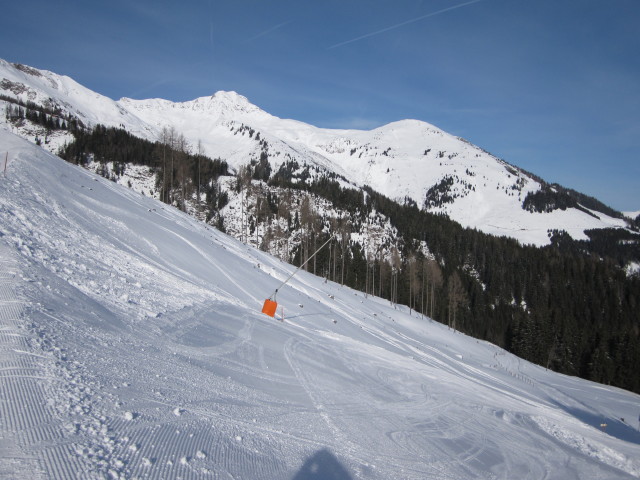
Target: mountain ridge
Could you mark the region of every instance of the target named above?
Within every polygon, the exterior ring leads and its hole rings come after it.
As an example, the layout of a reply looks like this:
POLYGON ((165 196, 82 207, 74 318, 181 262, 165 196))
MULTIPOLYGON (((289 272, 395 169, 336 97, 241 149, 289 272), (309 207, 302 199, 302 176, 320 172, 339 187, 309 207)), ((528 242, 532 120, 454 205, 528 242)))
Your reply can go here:
POLYGON ((31 82, 21 94, 15 94, 17 79, 28 80, 38 73, 55 83, 61 77, 56 74, 2 61, 0 71, 5 81, 0 91, 21 98, 33 97, 54 103, 90 124, 102 123, 108 126, 121 127, 140 137, 154 141, 158 139, 163 128, 172 127, 184 135, 191 146, 200 145, 209 157, 225 159, 236 171, 265 152, 273 172, 292 160, 344 178, 357 189, 368 186, 391 198, 401 202, 408 198, 427 211, 444 214, 465 226, 495 235, 512 237, 524 244, 545 245, 550 243, 549 231, 565 230, 576 240, 588 239, 584 231, 596 228, 627 228, 627 221, 602 212, 594 216, 579 208, 550 205, 548 211, 531 211, 524 208, 525 197, 544 188, 539 179, 472 144, 423 121, 412 119, 401 120, 369 130, 324 129, 295 120, 278 118, 251 104, 247 98, 235 92, 218 92, 186 102, 173 102, 161 99, 137 100, 125 98, 115 101, 84 88, 72 80, 71 101, 65 101, 66 90, 48 89, 39 82, 31 82), (46 96, 57 92, 62 93, 56 98, 46 96), (11 69, 19 71, 20 75, 7 73, 11 69), (245 127, 251 135, 245 135, 245 127))
POLYGON ((116 103, 123 105, 134 110, 140 110, 157 108, 166 109, 204 111, 212 111, 221 115, 237 113, 241 114, 262 113, 267 114, 263 110, 248 101, 248 99, 234 91, 218 91, 211 95, 200 97, 189 101, 181 102, 175 102, 168 100, 159 98, 138 100, 125 97, 119 99, 116 103))

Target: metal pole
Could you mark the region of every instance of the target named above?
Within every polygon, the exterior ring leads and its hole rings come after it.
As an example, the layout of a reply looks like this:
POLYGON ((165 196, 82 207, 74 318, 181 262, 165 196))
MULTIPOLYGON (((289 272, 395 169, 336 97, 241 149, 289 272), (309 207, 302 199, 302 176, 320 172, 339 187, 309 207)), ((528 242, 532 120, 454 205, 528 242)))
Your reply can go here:
POLYGON ((276 288, 273 294, 268 298, 271 300, 276 301, 276 297, 278 290, 286 284, 293 276, 313 258, 314 258, 317 253, 333 239, 334 235, 332 234, 326 242, 320 247, 303 263, 283 282, 276 288))

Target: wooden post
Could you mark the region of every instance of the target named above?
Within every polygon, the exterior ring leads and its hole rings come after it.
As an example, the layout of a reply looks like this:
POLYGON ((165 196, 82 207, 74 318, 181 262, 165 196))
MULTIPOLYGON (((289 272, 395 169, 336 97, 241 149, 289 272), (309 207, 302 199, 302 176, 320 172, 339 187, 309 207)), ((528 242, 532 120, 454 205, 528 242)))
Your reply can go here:
POLYGON ((6 172, 8 160, 8 152, 7 150, 5 157, 5 161, 4 170, 3 172, 6 177, 6 172))

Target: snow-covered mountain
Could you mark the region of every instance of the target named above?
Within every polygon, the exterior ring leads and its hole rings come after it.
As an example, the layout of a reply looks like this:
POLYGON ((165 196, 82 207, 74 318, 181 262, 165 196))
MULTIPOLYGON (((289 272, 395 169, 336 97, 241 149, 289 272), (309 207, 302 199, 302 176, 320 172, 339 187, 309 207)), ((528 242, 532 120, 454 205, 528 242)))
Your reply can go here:
POLYGON ((635 211, 631 212, 623 212, 626 217, 632 219, 636 219, 636 218, 640 217, 640 211, 635 211))
POLYGON ((0 174, 0 478, 88 478, 417 479, 560 479, 573 478, 620 479, 640 477, 640 433, 636 430, 640 395, 554 373, 517 358, 494 345, 471 338, 400 307, 300 271, 278 294, 277 320, 259 313, 263 302, 294 268, 239 242, 177 210, 68 163, 9 132, 0 130, 0 144, 10 152, 7 170, 0 174))
MULTIPOLYGON (((553 205, 545 209, 524 208, 523 204, 528 194, 552 190, 537 178, 469 143, 422 121, 406 120, 392 123, 369 131, 324 129, 293 120, 278 118, 265 112, 235 92, 218 92, 212 96, 181 103, 159 99, 143 100, 122 99, 115 101, 87 89, 69 78, 54 73, 0 60, 0 95, 55 108, 78 117, 87 125, 103 124, 108 126, 121 127, 142 138, 158 140, 164 127, 174 127, 194 147, 200 143, 207 156, 224 159, 236 169, 266 154, 273 172, 289 162, 301 171, 308 168, 313 176, 329 174, 354 187, 368 186, 390 198, 403 202, 408 198, 427 211, 444 213, 463 225, 493 234, 515 238, 524 243, 543 245, 549 243, 549 230, 564 230, 577 239, 586 239, 585 229, 616 227, 624 229, 627 220, 611 216, 611 211, 597 211, 576 204, 563 209, 553 205)), ((59 146, 59 142, 52 142, 52 148, 59 146)), ((28 138, 30 132, 22 132, 28 138)))

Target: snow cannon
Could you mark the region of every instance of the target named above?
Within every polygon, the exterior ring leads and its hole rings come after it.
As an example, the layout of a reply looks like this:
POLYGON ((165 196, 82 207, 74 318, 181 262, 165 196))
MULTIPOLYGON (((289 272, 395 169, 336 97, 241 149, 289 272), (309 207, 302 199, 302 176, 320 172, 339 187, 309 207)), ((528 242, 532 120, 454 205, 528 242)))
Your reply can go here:
POLYGON ((270 298, 265 300, 262 310, 262 313, 274 318, 277 307, 277 302, 274 301, 270 299, 270 298))
POLYGON ((326 242, 321 246, 303 263, 292 273, 286 278, 274 292, 271 297, 267 298, 264 303, 262 310, 262 312, 274 318, 277 307, 276 296, 280 288, 282 287, 305 265, 325 246, 333 239, 334 235, 332 234, 326 242))

